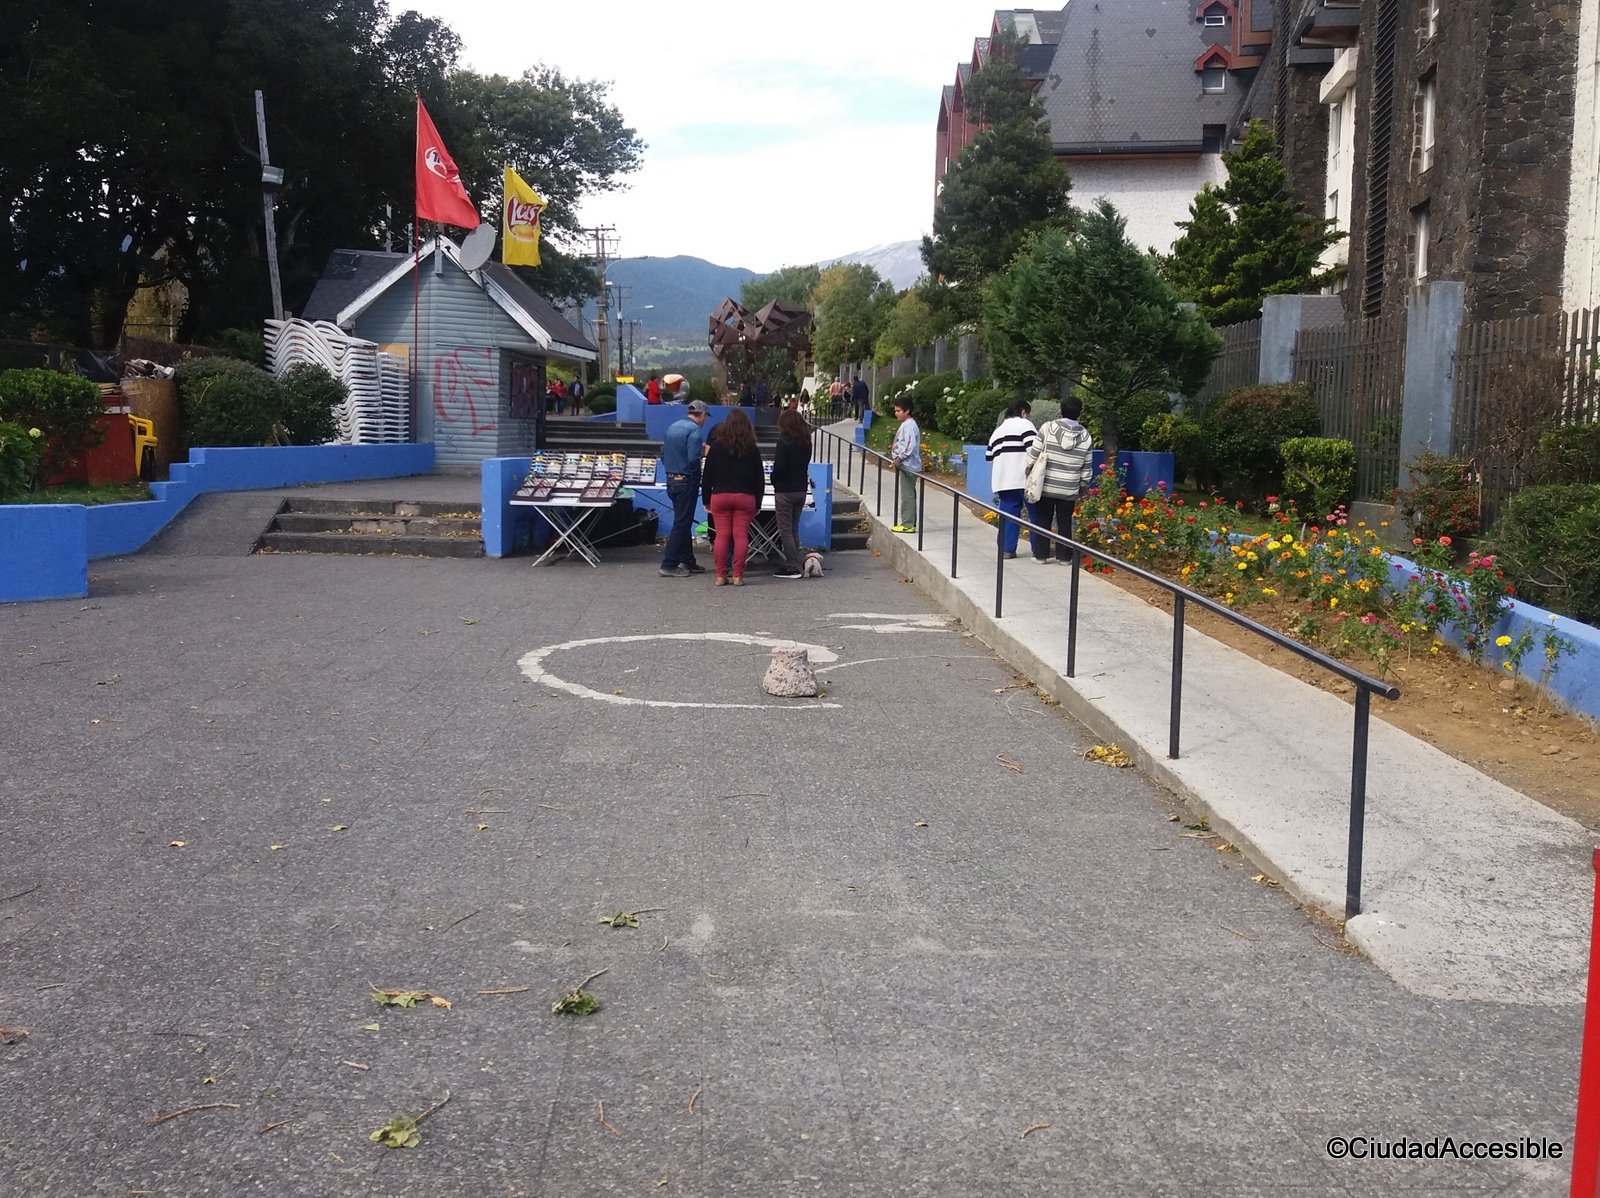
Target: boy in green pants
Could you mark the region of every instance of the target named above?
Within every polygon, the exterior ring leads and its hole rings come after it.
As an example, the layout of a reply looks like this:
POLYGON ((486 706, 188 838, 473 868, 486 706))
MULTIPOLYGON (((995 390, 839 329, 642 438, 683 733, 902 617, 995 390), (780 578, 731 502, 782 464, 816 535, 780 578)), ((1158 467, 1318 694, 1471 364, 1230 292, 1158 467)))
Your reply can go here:
POLYGON ((894 406, 895 417, 900 421, 891 449, 891 457, 897 469, 899 499, 898 522, 891 530, 897 533, 916 532, 917 508, 916 478, 922 467, 920 452, 920 428, 912 416, 908 402, 897 401, 894 406))

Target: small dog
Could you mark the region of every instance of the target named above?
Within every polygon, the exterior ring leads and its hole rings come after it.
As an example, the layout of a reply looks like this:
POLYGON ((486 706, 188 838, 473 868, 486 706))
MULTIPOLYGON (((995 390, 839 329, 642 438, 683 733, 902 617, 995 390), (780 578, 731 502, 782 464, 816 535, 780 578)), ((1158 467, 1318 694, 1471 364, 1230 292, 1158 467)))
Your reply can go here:
POLYGON ((823 559, 821 553, 811 552, 805 556, 802 573, 804 578, 819 578, 823 576, 823 559))

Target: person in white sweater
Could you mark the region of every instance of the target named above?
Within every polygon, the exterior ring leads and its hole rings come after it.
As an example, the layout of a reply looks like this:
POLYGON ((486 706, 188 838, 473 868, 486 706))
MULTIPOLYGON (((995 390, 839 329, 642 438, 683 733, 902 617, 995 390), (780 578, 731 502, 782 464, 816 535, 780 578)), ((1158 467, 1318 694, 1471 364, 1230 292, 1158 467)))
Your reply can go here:
MULTIPOLYGON (((989 438, 985 459, 992 464, 991 487, 996 505, 1005 514, 1015 517, 1022 516, 1025 497, 1027 450, 1037 439, 1038 433, 1030 418, 1031 408, 1027 402, 1019 400, 1006 409, 1005 416, 989 438)), ((1019 525, 1011 520, 1002 520, 998 532, 999 544, 1006 558, 1015 559, 1021 530, 1019 525)))

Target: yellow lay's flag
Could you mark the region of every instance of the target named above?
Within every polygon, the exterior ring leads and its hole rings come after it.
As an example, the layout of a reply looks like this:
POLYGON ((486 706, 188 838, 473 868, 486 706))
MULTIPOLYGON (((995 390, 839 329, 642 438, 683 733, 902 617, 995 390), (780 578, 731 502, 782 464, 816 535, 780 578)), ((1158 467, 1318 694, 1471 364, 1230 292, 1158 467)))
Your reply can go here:
POLYGON ((507 166, 504 173, 504 210, 502 258, 504 264, 539 266, 541 261, 539 246, 541 227, 541 214, 547 203, 517 173, 507 166))

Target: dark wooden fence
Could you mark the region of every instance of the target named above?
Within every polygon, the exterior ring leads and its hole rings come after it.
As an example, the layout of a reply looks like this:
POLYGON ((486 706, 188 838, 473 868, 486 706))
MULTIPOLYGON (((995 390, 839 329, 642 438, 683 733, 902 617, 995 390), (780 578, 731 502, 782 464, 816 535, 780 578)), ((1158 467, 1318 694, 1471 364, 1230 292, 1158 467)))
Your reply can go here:
POLYGON ((1210 376, 1193 398, 1195 406, 1201 410, 1215 398, 1242 387, 1257 384, 1260 378, 1261 319, 1218 328, 1224 342, 1224 349, 1214 364, 1210 376))
POLYGON ((1539 477, 1539 439, 1552 428, 1600 421, 1600 308, 1463 325, 1455 358, 1455 408, 1450 455, 1471 461, 1478 477, 1484 527, 1490 526, 1507 498, 1539 477))
POLYGON ((1404 385, 1406 318, 1404 314, 1301 330, 1298 335, 1294 353, 1295 380, 1311 386, 1320 406, 1323 436, 1342 438, 1355 445, 1357 465, 1354 499, 1384 503, 1398 484, 1400 436, 1404 385))

